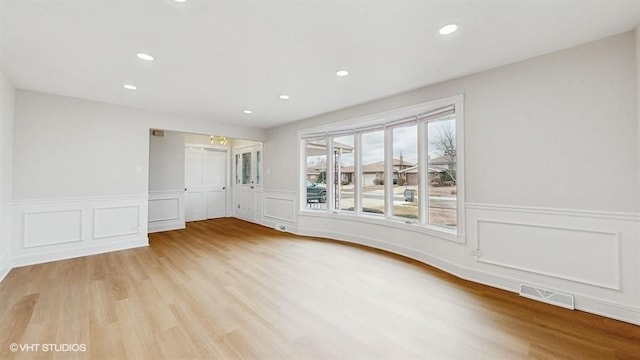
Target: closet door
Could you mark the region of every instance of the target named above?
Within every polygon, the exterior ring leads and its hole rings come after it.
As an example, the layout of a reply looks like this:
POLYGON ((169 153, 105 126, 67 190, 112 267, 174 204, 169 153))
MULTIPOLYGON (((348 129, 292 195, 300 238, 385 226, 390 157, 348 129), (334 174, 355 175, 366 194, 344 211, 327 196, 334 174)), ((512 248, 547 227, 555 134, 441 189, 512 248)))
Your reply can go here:
POLYGON ((188 222, 209 219, 226 216, 226 166, 227 152, 224 150, 205 148, 190 147, 186 147, 185 154, 185 220, 188 222))

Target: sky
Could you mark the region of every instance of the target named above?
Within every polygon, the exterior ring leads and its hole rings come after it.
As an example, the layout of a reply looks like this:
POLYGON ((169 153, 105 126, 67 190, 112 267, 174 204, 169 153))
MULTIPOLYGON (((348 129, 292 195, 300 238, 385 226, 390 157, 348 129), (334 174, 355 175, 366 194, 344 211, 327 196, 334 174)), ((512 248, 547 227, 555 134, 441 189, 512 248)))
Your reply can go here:
MULTIPOLYGON (((393 152, 394 158, 399 158, 401 153, 405 162, 417 163, 417 128, 414 124, 413 126, 397 127, 393 129, 393 152)), ((384 130, 379 130, 362 134, 362 151, 363 165, 374 163, 384 159, 384 130)), ((455 128, 455 119, 434 122, 430 122, 428 128, 430 142, 444 127, 451 127, 455 128)), ((334 138, 334 141, 342 144, 354 146, 354 135, 348 135, 334 138)), ((342 166, 352 166, 354 162, 353 154, 343 154, 342 159, 342 166)), ((307 159, 308 165, 321 163, 324 159, 324 156, 312 156, 307 159)), ((443 155, 430 145, 429 147, 429 154, 432 159, 443 155)))

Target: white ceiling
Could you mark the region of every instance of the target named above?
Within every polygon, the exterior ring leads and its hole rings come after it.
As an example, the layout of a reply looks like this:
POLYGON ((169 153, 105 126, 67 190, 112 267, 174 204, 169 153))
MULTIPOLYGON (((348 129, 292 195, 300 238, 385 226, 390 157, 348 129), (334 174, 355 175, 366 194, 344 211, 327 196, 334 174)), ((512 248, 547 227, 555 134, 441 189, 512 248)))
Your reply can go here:
POLYGON ((2 69, 17 88, 60 94, 222 122, 267 128, 376 99, 630 30, 640 25, 640 0, 190 0, 182 5, 169 0, 0 0, 2 69), (460 30, 447 38, 438 34, 438 28, 448 23, 458 23, 460 30), (154 55, 156 61, 147 64, 135 56, 139 51, 154 55), (344 79, 334 76, 337 69, 347 69, 352 74, 344 79), (124 82, 138 85, 137 91, 123 89, 124 82), (286 102, 277 97, 284 93, 292 97, 286 102), (244 109, 252 109, 253 115, 242 114, 244 109))

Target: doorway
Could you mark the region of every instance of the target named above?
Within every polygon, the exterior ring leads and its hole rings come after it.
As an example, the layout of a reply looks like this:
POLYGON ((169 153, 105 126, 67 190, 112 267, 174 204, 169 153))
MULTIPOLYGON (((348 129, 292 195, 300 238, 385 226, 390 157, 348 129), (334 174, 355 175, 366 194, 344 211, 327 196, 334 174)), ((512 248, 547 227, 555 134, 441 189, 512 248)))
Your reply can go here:
POLYGON ((261 174, 263 154, 262 143, 249 140, 230 138, 223 136, 197 134, 151 128, 149 144, 149 192, 148 227, 150 232, 158 232, 186 228, 186 222, 234 216, 253 222, 262 221, 262 181, 261 174), (238 171, 235 170, 234 155, 238 155, 238 171))

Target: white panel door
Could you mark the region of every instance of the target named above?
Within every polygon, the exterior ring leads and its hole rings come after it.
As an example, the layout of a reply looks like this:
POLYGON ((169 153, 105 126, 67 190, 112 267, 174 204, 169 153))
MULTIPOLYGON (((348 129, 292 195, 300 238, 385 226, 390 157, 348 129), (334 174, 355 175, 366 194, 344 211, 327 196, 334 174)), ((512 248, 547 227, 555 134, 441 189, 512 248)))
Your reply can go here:
POLYGON ((187 147, 185 154, 185 220, 188 222, 209 219, 226 216, 226 151, 214 149, 187 147))
POLYGON ((226 161, 227 155, 226 151, 217 151, 209 149, 205 149, 203 160, 203 184, 206 191, 205 195, 207 219, 222 217, 226 217, 226 161))
POLYGON ((203 181, 203 151, 199 148, 187 148, 185 155, 185 221, 191 221, 206 220, 206 211, 204 190, 203 181))
POLYGON ((258 145, 234 150, 233 158, 234 180, 233 205, 234 203, 234 215, 239 218, 250 221, 255 222, 258 218, 260 212, 258 196, 261 192, 261 146, 258 145))

